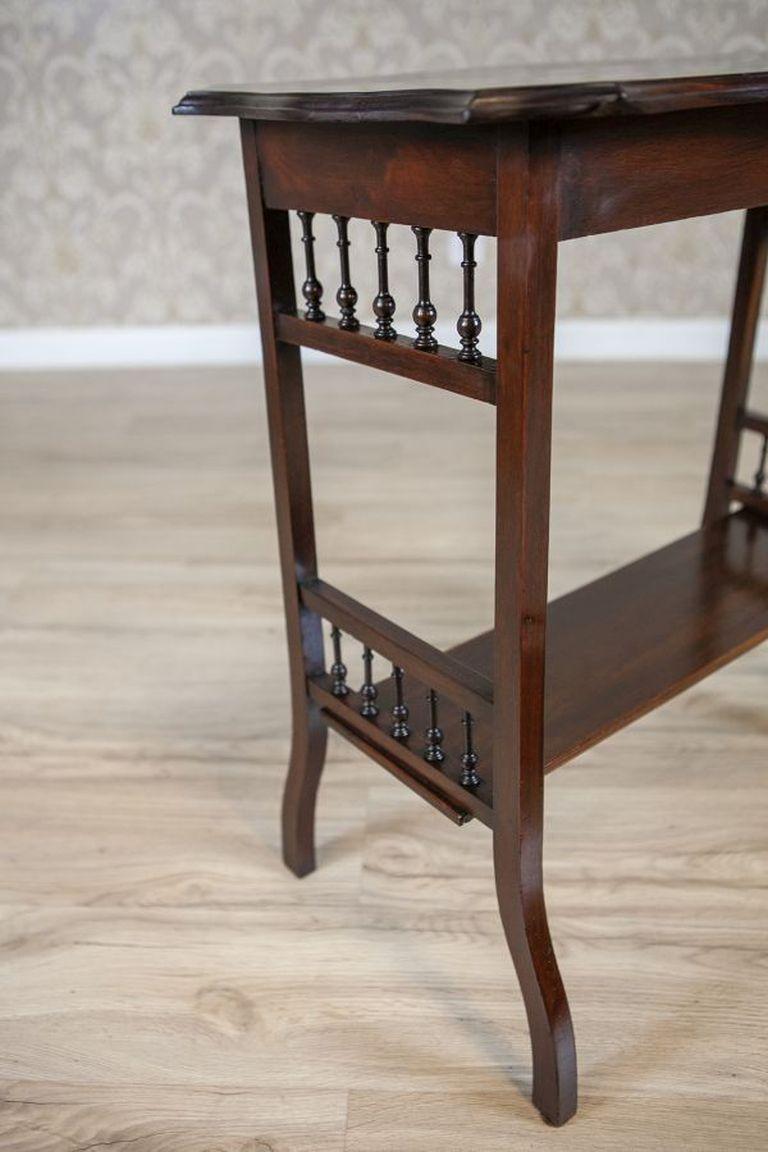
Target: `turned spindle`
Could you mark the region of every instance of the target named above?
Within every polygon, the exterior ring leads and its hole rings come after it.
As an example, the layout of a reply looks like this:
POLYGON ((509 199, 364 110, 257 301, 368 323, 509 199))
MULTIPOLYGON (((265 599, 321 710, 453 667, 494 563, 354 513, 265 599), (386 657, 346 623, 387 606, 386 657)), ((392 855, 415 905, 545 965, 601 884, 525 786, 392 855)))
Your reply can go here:
POLYGON ((312 232, 312 223, 315 213, 306 211, 298 211, 297 215, 301 221, 302 227, 302 241, 305 255, 306 277, 302 285, 302 294, 306 302, 305 319, 315 322, 321 322, 326 318, 321 306, 322 294, 323 290, 322 285, 316 275, 314 248, 315 237, 312 232))
POLYGON ((764 435, 763 439, 761 451, 757 470, 754 476, 754 492, 762 496, 764 493, 764 489, 766 477, 766 467, 768 460, 768 435, 764 435))
POLYGON ((477 235, 461 231, 458 235, 463 247, 463 257, 462 261, 464 309, 457 322, 457 331, 460 338, 461 348, 457 359, 472 364, 479 364, 482 359, 478 346, 478 340, 482 327, 481 319, 475 309, 475 272, 476 264, 474 252, 477 235))
POLYGON ((378 339, 389 341, 398 338, 393 326, 393 318, 395 311, 395 301, 389 291, 388 274, 388 255, 389 249, 386 241, 389 224, 373 220, 372 225, 375 230, 377 242, 375 250, 377 258, 378 272, 378 292, 372 303, 372 308, 377 321, 374 336, 378 339))
POLYGON ((359 296, 350 281, 349 249, 350 243, 348 236, 348 217, 334 214, 333 218, 336 223, 338 235, 337 245, 340 255, 340 265, 341 283, 336 298, 341 314, 338 325, 342 329, 353 331, 359 329, 359 321, 355 315, 355 307, 359 296))
POLYGON ((375 702, 378 695, 378 690, 373 682, 372 673, 373 651, 367 646, 363 648, 364 682, 360 690, 360 695, 363 701, 360 712, 363 717, 372 719, 379 715, 379 709, 375 702))
POLYGON ((348 696, 349 690, 346 680, 347 669, 342 660, 341 643, 341 633, 339 628, 334 625, 331 630, 331 635, 333 650, 333 662, 330 669, 330 674, 332 678, 332 692, 334 696, 341 698, 348 696))
POLYGON ((413 310, 413 319, 416 326, 417 334, 413 344, 416 349, 427 351, 436 351, 439 345, 433 333, 437 315, 435 307, 430 299, 429 264, 431 257, 429 253, 429 239, 432 229, 416 226, 411 226, 417 241, 416 259, 418 270, 418 301, 413 310))
POLYGON ((478 756, 474 749, 473 742, 473 735, 474 721, 472 716, 469 712, 465 712, 462 721, 464 729, 465 749, 461 757, 462 771, 460 777, 460 782, 463 787, 472 789, 477 787, 481 780, 476 770, 478 756))
POLYGON ((395 684, 395 704, 392 710, 392 724, 389 732, 396 740, 406 740, 410 735, 410 729, 407 723, 409 711, 404 702, 403 685, 404 669, 394 664, 392 672, 395 684))
POLYGON ((427 744, 424 754, 424 759, 430 763, 442 763, 445 758, 445 753, 441 746, 444 734, 438 724, 437 705, 437 695, 434 690, 430 690, 427 695, 429 710, 429 725, 425 733, 427 744))

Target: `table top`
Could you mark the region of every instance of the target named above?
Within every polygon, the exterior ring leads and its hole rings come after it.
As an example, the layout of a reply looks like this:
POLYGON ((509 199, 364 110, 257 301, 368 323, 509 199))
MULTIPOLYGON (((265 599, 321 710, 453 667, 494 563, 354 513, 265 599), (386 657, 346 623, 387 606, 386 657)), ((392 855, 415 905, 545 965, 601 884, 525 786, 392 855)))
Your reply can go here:
POLYGON ((633 115, 768 101, 768 54, 747 57, 717 56, 648 61, 531 63, 439 73, 273 84, 233 85, 188 92, 174 109, 175 114, 229 115, 252 119, 292 121, 415 121, 452 124, 489 123, 537 118, 633 115))

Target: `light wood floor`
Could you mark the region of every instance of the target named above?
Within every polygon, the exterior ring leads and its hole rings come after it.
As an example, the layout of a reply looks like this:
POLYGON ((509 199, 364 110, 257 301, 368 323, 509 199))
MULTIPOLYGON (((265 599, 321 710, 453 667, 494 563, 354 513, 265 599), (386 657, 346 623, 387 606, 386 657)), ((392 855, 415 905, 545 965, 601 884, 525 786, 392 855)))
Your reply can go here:
MULTIPOLYGON (((287 677, 263 407, 257 373, 227 370, 0 377, 0 826, 2 866, 0 949, 0 1149, 12 1152, 475 1152, 517 1149, 763 1151, 768 1127, 768 763, 768 649, 757 650, 549 778, 546 866, 552 928, 574 1014, 581 1074, 581 1112, 560 1132, 545 1127, 529 1103, 529 1050, 521 1003, 495 910, 488 831, 475 823, 458 830, 350 748, 334 738, 319 807, 320 868, 310 879, 294 880, 279 862, 278 813, 288 736, 287 677)), ((326 577, 440 644, 461 640, 491 621, 491 411, 457 397, 361 372, 313 368, 309 382, 322 568, 326 577)), ((559 593, 694 527, 700 512, 718 386, 715 368, 579 366, 560 371, 557 392, 551 591, 559 593)))

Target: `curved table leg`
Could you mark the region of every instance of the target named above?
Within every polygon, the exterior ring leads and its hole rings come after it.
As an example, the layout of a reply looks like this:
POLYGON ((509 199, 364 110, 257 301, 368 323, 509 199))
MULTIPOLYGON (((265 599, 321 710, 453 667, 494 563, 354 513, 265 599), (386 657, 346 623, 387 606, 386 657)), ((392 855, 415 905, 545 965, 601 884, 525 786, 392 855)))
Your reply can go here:
POLYGON ((315 852, 315 812, 317 793, 324 764, 327 744, 327 727, 317 706, 310 701, 303 715, 294 718, 290 763, 284 787, 282 809, 282 845, 284 862, 296 876, 302 877, 314 871, 316 865, 315 852))
POLYGON ((543 846, 545 674, 550 493, 551 419, 557 252, 557 136, 545 125, 531 127, 507 130, 500 142, 497 173, 498 221, 498 333, 496 491, 496 575, 494 657, 494 736, 493 781, 495 874, 500 913, 525 1001, 533 1052, 533 1100, 546 1120, 559 1126, 577 1110, 577 1082, 575 1047, 569 1009, 550 937, 543 892, 542 850, 543 846))
POLYGON ((561 1125, 574 1115, 577 1105, 577 1074, 575 1041, 569 1007, 550 936, 542 888, 538 879, 532 883, 523 877, 519 839, 507 829, 494 833, 494 866, 500 915, 522 992, 529 1024, 533 1061, 533 1102, 546 1120, 553 1125, 561 1125))
POLYGON ((327 729, 318 709, 307 697, 306 678, 324 671, 324 654, 321 618, 301 607, 299 591, 300 584, 318 575, 307 428, 300 349, 278 341, 275 328, 275 315, 278 308, 294 312, 296 303, 288 212, 266 209, 262 197, 255 122, 241 121, 241 134, 264 360, 264 379, 287 634, 293 718, 292 747, 282 806, 283 857, 288 867, 298 876, 304 876, 315 868, 314 835, 315 802, 325 757, 327 729))

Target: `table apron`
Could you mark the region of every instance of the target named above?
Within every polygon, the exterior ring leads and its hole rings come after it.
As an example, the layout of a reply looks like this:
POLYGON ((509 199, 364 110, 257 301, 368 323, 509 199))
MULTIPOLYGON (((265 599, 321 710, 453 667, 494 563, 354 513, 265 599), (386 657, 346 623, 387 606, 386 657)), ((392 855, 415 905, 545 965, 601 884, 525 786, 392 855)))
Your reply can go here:
POLYGON ((584 122, 568 121, 561 126, 559 175, 560 239, 566 239, 768 204, 768 105, 759 105, 656 115, 621 120, 617 118, 584 122))

